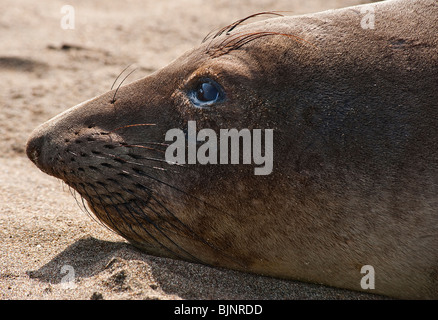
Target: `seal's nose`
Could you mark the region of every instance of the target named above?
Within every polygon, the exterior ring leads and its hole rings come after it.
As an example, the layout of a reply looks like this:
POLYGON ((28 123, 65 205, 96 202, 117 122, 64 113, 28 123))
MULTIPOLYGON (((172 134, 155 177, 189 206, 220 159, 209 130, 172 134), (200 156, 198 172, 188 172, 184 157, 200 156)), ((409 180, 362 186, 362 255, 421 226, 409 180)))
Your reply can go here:
POLYGON ((50 126, 46 123, 41 125, 32 132, 27 142, 26 147, 26 153, 29 159, 42 171, 47 174, 51 175, 54 163, 53 164, 52 148, 51 147, 53 138, 50 132, 50 126))
POLYGON ((27 142, 26 147, 26 153, 29 159, 36 165, 40 168, 41 166, 40 162, 41 156, 41 151, 43 147, 44 143, 45 137, 44 135, 38 134, 38 132, 37 132, 32 133, 32 134, 27 142))

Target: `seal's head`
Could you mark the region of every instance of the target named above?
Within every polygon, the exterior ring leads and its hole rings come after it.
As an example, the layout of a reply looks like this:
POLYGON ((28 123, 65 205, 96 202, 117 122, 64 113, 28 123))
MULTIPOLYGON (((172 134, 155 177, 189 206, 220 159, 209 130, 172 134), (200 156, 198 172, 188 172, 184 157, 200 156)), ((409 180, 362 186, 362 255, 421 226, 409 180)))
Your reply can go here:
MULTIPOLYGON (((275 30, 255 32, 243 29, 231 34, 217 35, 154 74, 85 102, 57 116, 35 130, 27 145, 28 156, 41 170, 63 180, 83 197, 94 214, 109 227, 136 245, 155 254, 176 257, 218 265, 225 259, 234 265, 246 268, 268 258, 257 254, 261 246, 265 246, 267 252, 272 252, 271 246, 279 246, 273 239, 277 236, 264 231, 276 213, 274 208, 279 202, 275 180, 282 175, 280 170, 264 177, 254 175, 254 165, 168 163, 165 154, 171 142, 165 139, 170 129, 181 129, 189 143, 187 131, 189 121, 195 121, 197 130, 208 128, 219 134, 220 129, 274 129, 279 137, 288 133, 291 119, 284 119, 288 109, 283 108, 285 102, 294 103, 287 80, 293 68, 286 68, 293 52, 308 51, 308 56, 316 49, 303 40, 288 34, 281 34, 275 30), (277 74, 276 78, 269 80, 270 89, 267 85, 266 74, 277 74), (273 186, 260 188, 260 184, 273 186)), ((290 149, 293 140, 300 141, 300 135, 280 141, 276 147, 290 149)), ((218 164, 222 146, 218 146, 217 159, 218 164)))
MULTIPOLYGON (((90 209, 103 223, 138 247, 150 253, 263 274, 309 281, 360 290, 361 266, 375 266, 380 281, 375 292, 402 297, 438 297, 438 219, 436 210, 438 147, 436 129, 438 125, 436 84, 429 79, 438 79, 435 36, 436 26, 428 22, 436 7, 418 4, 414 15, 411 2, 402 0, 374 4, 383 29, 372 32, 362 29, 357 19, 360 8, 334 11, 309 16, 276 18, 236 28, 232 26, 152 75, 106 93, 70 109, 37 128, 30 137, 27 147, 28 156, 41 170, 63 180, 86 200, 90 209), (169 130, 181 129, 186 159, 194 157, 189 146, 197 143, 189 135, 191 120, 198 130, 211 129, 218 134, 221 129, 273 130, 273 165, 266 175, 253 174, 258 163, 244 164, 244 151, 238 164, 169 163, 166 154, 172 142, 165 138, 169 130), (426 27, 413 33, 399 23, 407 19, 402 12, 409 12, 426 27)), ((250 145, 254 151, 256 139, 253 134, 250 145)), ((217 160, 225 147, 218 145, 217 160)))

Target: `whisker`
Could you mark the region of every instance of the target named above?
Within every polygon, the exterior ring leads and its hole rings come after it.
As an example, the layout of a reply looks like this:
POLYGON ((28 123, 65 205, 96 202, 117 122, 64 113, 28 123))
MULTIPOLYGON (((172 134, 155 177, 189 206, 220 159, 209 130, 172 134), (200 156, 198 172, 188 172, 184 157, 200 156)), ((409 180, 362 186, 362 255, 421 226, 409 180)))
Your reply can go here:
POLYGON ((132 145, 140 145, 145 144, 154 145, 166 147, 170 146, 171 145, 167 143, 151 142, 135 142, 137 143, 132 143, 132 145))
MULTIPOLYGON (((269 15, 284 16, 278 12, 289 12, 287 11, 266 11, 264 12, 259 12, 238 20, 229 25, 222 28, 211 38, 213 39, 222 35, 226 30, 226 35, 230 32, 245 21, 258 16, 265 15, 269 15)), ((201 43, 203 43, 210 37, 213 32, 214 31, 210 31, 204 38, 201 43)))
POLYGON ((283 16, 282 14, 276 13, 282 11, 276 11, 276 12, 272 11, 273 12, 264 12, 256 13, 242 19, 238 20, 230 25, 223 28, 217 33, 215 34, 213 38, 215 38, 221 35, 226 31, 226 34, 230 34, 228 33, 230 32, 238 26, 247 20, 248 20, 257 16, 264 15, 270 15, 283 16))
MULTIPOLYGON (((186 254, 190 257, 195 261, 199 263, 202 263, 202 260, 201 260, 180 246, 165 233, 161 230, 161 228, 154 223, 153 224, 152 220, 149 220, 148 222, 153 225, 156 230, 161 234, 177 248, 186 254)), ((165 246, 163 246, 179 257, 182 258, 180 255, 174 252, 165 246)), ((143 214, 143 216, 147 216, 141 208, 137 204, 137 206, 143 214)), ((138 215, 138 212, 131 206, 131 207, 138 215)))
MULTIPOLYGON (((117 194, 125 204, 132 208, 137 214, 145 218, 148 223, 150 223, 167 239, 180 250, 184 252, 197 262, 202 263, 203 261, 184 249, 172 240, 164 231, 164 230, 154 223, 144 211, 138 202, 140 202, 156 215, 158 219, 161 219, 177 230, 184 231, 186 235, 191 235, 193 239, 199 241, 218 252, 225 258, 229 259, 235 263, 241 265, 241 263, 225 253, 220 249, 210 243, 201 237, 187 225, 183 222, 152 194, 152 189, 140 184, 138 184, 146 190, 150 191, 149 198, 153 200, 171 217, 179 224, 181 225, 182 229, 167 219, 164 218, 157 210, 153 208, 151 203, 140 198, 130 190, 121 185, 120 187, 127 193, 136 198, 135 200, 130 202, 126 201, 120 193, 117 194), (135 204, 139 211, 132 207, 131 202, 135 204)), ((183 258, 179 255, 160 243, 165 248, 178 257, 183 258)), ((142 224, 133 216, 137 223, 144 229, 142 224)), ((103 185, 106 191, 110 193, 108 189, 103 185)), ((150 233, 146 230, 145 230, 148 234, 150 233)))
POLYGON ((83 210, 76 196, 76 191, 73 189, 72 191, 72 187, 68 186, 69 193, 72 195, 80 209, 81 209, 81 211, 83 210))
MULTIPOLYGON (((112 154, 106 153, 98 153, 101 155, 89 154, 90 157, 99 159, 104 160, 114 160, 117 162, 122 162, 126 164, 129 164, 139 166, 139 167, 162 171, 168 173, 166 172, 171 172, 175 174, 179 174, 179 172, 174 170, 167 169, 162 167, 158 167, 145 164, 146 163, 137 162, 133 162, 116 156, 112 154)), ((138 157, 135 159, 139 160, 143 160, 141 159, 147 160, 163 162, 167 162, 162 160, 158 159, 144 157, 138 158, 138 157)), ((101 163, 100 165, 113 168, 113 166, 106 163, 101 163)), ((136 170, 133 168, 134 172, 136 170)), ((140 171, 138 170, 137 170, 138 173, 140 171)))
MULTIPOLYGON (((109 157, 101 157, 93 155, 92 156, 102 159, 109 159, 113 160, 116 159, 115 161, 124 163, 129 164, 135 165, 152 169, 157 169, 166 171, 170 170, 162 167, 159 167, 149 166, 143 163, 130 161, 120 157, 113 154, 105 153, 101 153, 102 155, 106 155, 109 157)), ((170 164, 165 160, 155 158, 147 157, 142 157, 140 158, 136 158, 136 160, 145 160, 168 164, 173 166, 180 167, 188 168, 188 167, 181 164, 170 164)), ((178 173, 177 171, 173 171, 174 173, 178 173)))
MULTIPOLYGON (((122 147, 131 148, 135 149, 135 148, 148 150, 155 151, 158 153, 163 154, 167 153, 166 152, 165 150, 161 150, 156 148, 148 147, 140 145, 130 144, 118 143, 120 144, 116 146, 118 147, 122 147)), ((138 158, 139 160, 141 157, 141 156, 134 154, 128 154, 128 156, 130 156, 136 159, 138 158)), ((152 160, 151 158, 150 160, 152 160)))
MULTIPOLYGON (((141 174, 141 176, 137 174, 133 174, 131 175, 138 178, 145 177, 167 186, 186 195, 195 199, 201 202, 210 207, 215 209, 224 214, 228 214, 219 209, 205 201, 172 185, 166 182, 152 176, 143 171, 141 174)), ((102 153, 109 156, 119 162, 137 165, 141 166, 143 165, 144 167, 144 164, 135 162, 132 162, 112 154, 110 154, 102 153)), ((167 163, 167 161, 158 159, 150 158, 146 158, 145 156, 145 159, 167 163)), ((122 172, 128 175, 130 175, 130 173, 124 170, 122 170, 122 172)), ((195 170, 187 166, 183 168, 190 168, 191 170, 195 170)))
MULTIPOLYGON (((111 207, 134 235, 140 239, 144 238, 145 234, 155 242, 167 250, 176 257, 183 259, 189 259, 199 263, 203 263, 203 261, 179 245, 168 233, 178 231, 198 241, 216 251, 225 258, 230 259, 235 263, 241 264, 232 257, 229 256, 223 251, 201 237, 195 231, 182 221, 153 194, 153 190, 141 183, 137 182, 138 178, 142 180, 146 177, 159 183, 163 184, 191 197, 220 212, 223 212, 205 201, 143 171, 135 171, 139 174, 134 174, 124 170, 122 172, 131 177, 137 185, 147 191, 149 196, 147 200, 141 198, 132 191, 120 184, 118 185, 125 193, 119 193, 111 192, 104 183, 98 183, 106 190, 106 194, 101 195, 93 184, 88 184, 81 183, 68 185, 69 189, 79 206, 79 201, 76 196, 76 192, 72 193, 72 187, 77 190, 81 198, 83 207, 90 217, 109 230, 133 242, 139 242, 127 235, 126 229, 120 227, 120 223, 113 219, 114 215, 107 210, 108 204, 103 202, 103 196, 112 204, 111 207), (173 250, 160 240, 149 230, 145 229, 145 223, 138 219, 140 217, 149 224, 171 244, 179 251, 173 250), (146 213, 145 209, 152 214, 163 221, 174 229, 167 230, 152 220, 150 216, 146 213), (132 226, 134 222, 146 232, 141 234, 132 226), (135 198, 127 202, 123 195, 126 193, 135 198), (113 200, 113 196, 121 199, 123 203, 119 205, 113 200), (84 200, 87 200, 89 206, 94 213, 92 215, 88 210, 84 200), (94 191, 93 197, 88 191, 87 188, 94 191), (127 210, 121 210, 120 205, 122 205, 127 210), (126 219, 126 214, 129 214, 130 219, 126 219)), ((117 156, 110 154, 102 153, 103 156, 90 155, 100 159, 116 158, 117 156)), ((144 164, 123 160, 124 162, 144 166, 144 164)))
MULTIPOLYGON (((201 263, 203 262, 182 248, 166 235, 148 216, 143 210, 139 207, 141 211, 141 214, 130 205, 128 201, 127 202, 119 192, 117 195, 122 201, 124 206, 127 210, 131 217, 136 221, 137 225, 141 227, 151 239, 157 243, 162 247, 177 257, 183 259, 184 257, 175 252, 166 246, 162 243, 149 231, 144 227, 144 223, 140 222, 131 212, 130 208, 138 215, 143 217, 146 221, 146 222, 150 224, 169 241, 179 249, 188 255, 197 262, 201 263)), ((125 221, 122 213, 120 213, 110 196, 110 200, 123 220, 125 221)), ((131 225, 128 221, 129 228, 141 239, 143 237, 133 230, 131 225)), ((108 190, 104 187, 108 192, 108 190)), ((130 239, 129 237, 126 239, 130 239)))
MULTIPOLYGON (((100 196, 96 199, 98 199, 101 205, 101 206, 113 228, 115 229, 118 234, 126 239, 130 238, 122 231, 118 228, 116 223, 115 223, 106 209, 106 205, 102 202, 102 200, 100 196)), ((132 225, 128 222, 125 220, 124 215, 122 215, 119 211, 117 207, 114 203, 111 197, 107 196, 109 199, 113 204, 113 208, 116 210, 120 217, 131 230, 131 231, 135 233, 135 230, 132 229, 132 225)), ((90 205, 96 213, 97 218, 100 219, 96 212, 98 212, 95 207, 93 201, 89 201, 88 201, 90 205)), ((94 192, 99 195, 94 187, 95 186, 90 185, 91 188, 93 188, 94 192)), ((105 226, 110 229, 113 233, 114 231, 113 229, 112 231, 110 226, 105 226)), ((137 237, 138 235, 141 239, 141 236, 137 234, 137 237)), ((82 190, 85 190, 84 186, 82 190)), ((102 223, 106 224, 102 221, 102 223)), ((90 199, 91 200, 91 196, 90 199)))
POLYGON ((137 68, 133 70, 126 76, 124 78, 119 85, 115 91, 113 98, 110 103, 113 104, 115 103, 116 99, 116 95, 119 89, 123 83, 127 78, 128 77, 135 71, 137 70, 137 68))
MULTIPOLYGON (((81 195, 81 197, 83 208, 85 208, 86 213, 91 217, 93 221, 95 221, 100 225, 101 225, 111 232, 115 233, 117 233, 113 230, 102 221, 101 221, 97 215, 98 214, 91 214, 86 207, 85 203, 84 202, 84 196, 81 195), (94 219, 97 218, 98 220, 94 219)), ((85 194, 91 199, 91 198, 86 190, 84 185, 83 184, 79 184, 79 185, 85 194)), ((91 201, 88 201, 88 204, 97 212, 91 201)), ((78 184, 73 184, 77 187, 75 188, 78 188, 78 184)), ((105 213, 107 214, 108 217, 108 214, 105 209, 105 213)), ((108 219, 110 219, 109 216, 108 219)))
MULTIPOLYGON (((227 213, 212 205, 205 201, 172 185, 150 175, 143 171, 141 176, 137 174, 132 174, 132 176, 134 176, 138 178, 145 177, 167 186, 188 196, 203 203, 208 206, 226 215, 227 213)), ((123 163, 133 164, 135 165, 144 166, 144 164, 139 163, 131 162, 127 160, 111 154, 105 154, 107 155, 114 159, 118 159, 116 161, 123 163)), ((167 163, 167 161, 158 159, 154 159, 153 161, 157 161, 165 163, 167 163)), ((191 170, 195 170, 186 165, 184 168, 188 168, 191 170)), ((125 174, 130 175, 130 173, 126 171, 123 171, 125 174)), ((69 150, 70 153, 75 155, 76 156, 78 155, 69 150)), ((154 158, 150 158, 151 160, 154 158)))
POLYGON ((213 57, 217 57, 228 53, 231 51, 235 50, 252 41, 266 36, 283 36, 294 40, 298 42, 302 42, 310 45, 315 48, 317 48, 315 45, 304 39, 294 35, 275 32, 261 31, 262 32, 242 33, 238 33, 226 38, 219 43, 216 48, 210 49, 210 47, 206 50, 213 57))
POLYGON ((123 147, 128 147, 145 149, 159 152, 165 154, 165 151, 154 148, 138 145, 127 145, 123 144, 119 145, 123 147))
POLYGON ((130 64, 122 70, 116 78, 113 83, 111 87, 111 91, 112 90, 115 84, 118 79, 124 72, 125 71, 133 64, 130 64))
POLYGON ((157 124, 130 124, 132 125, 128 125, 120 127, 108 132, 107 134, 110 135, 110 134, 115 132, 116 131, 123 129, 132 127, 145 126, 154 126, 157 124))
MULTIPOLYGON (((163 216, 158 212, 152 209, 149 205, 150 199, 154 200, 161 205, 158 200, 154 197, 152 193, 152 189, 145 186, 139 183, 138 184, 138 185, 149 192, 149 197, 147 201, 146 201, 139 197, 131 191, 122 186, 121 187, 125 192, 135 197, 137 201, 141 202, 151 210, 159 219, 163 219, 163 216)), ((188 228, 180 219, 175 216, 175 215, 171 214, 172 219, 173 218, 182 225, 187 228, 188 228)), ((176 229, 182 231, 181 229, 170 221, 165 220, 167 223, 176 229)), ((169 212, 166 207, 162 206, 169 212)), ((137 202, 136 205, 138 206, 137 202)))
POLYGON ((143 171, 142 176, 136 174, 132 174, 132 176, 139 178, 143 177, 144 176, 149 178, 150 179, 167 186, 173 189, 198 201, 220 212, 225 215, 227 215, 229 214, 225 212, 216 207, 209 203, 204 200, 201 199, 174 186, 159 179, 149 175, 143 171))
POLYGON ((157 202, 159 206, 160 206, 174 218, 179 222, 180 222, 185 229, 193 236, 194 236, 194 239, 199 241, 218 252, 225 258, 229 259, 235 263, 244 266, 238 261, 237 261, 232 257, 224 253, 224 251, 210 243, 201 237, 188 226, 184 223, 178 218, 165 206, 158 199, 152 195, 151 194, 151 198, 157 202))
MULTIPOLYGON (((114 160, 120 163, 135 165, 143 167, 145 167, 153 169, 168 170, 164 168, 159 168, 151 166, 149 166, 143 163, 130 161, 115 155, 107 153, 102 153, 100 154, 105 155, 109 157, 102 157, 95 155, 91 155, 91 157, 95 157, 101 159, 107 159, 114 160)), ((165 162, 167 161, 153 158, 144 157, 140 159, 143 159, 152 161, 165 162)), ((136 159, 139 160, 140 158, 136 159)))

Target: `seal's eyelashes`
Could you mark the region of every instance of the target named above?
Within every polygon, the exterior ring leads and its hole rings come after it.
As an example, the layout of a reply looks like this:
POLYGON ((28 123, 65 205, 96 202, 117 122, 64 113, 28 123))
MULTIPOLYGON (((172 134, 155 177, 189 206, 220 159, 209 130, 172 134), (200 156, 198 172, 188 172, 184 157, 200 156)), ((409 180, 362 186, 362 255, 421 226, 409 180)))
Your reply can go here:
POLYGON ((208 79, 202 79, 192 90, 188 92, 188 96, 190 100, 195 106, 200 108, 205 107, 224 100, 225 94, 223 88, 216 82, 211 79, 207 78, 208 79))

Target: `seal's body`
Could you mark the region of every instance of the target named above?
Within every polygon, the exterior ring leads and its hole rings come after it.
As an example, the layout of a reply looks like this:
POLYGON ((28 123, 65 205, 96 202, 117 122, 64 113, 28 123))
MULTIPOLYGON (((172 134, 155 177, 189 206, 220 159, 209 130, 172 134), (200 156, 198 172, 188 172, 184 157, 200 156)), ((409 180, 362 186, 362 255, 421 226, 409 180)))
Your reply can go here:
POLYGON ((278 277, 295 279, 361 291, 362 267, 369 264, 375 270, 375 288, 372 292, 403 298, 438 298, 438 22, 438 5, 435 0, 413 1, 400 0, 294 17, 275 18, 238 27, 208 40, 156 73, 119 89, 114 99, 114 90, 76 106, 37 128, 28 142, 27 153, 41 170, 63 180, 82 195, 95 215, 112 229, 148 253, 278 277), (170 164, 165 161, 166 133, 171 128, 184 129, 192 119, 199 128, 273 129, 273 172, 268 175, 255 175, 252 165, 170 164), (366 13, 375 13, 374 28, 365 28, 361 21, 366 13))

